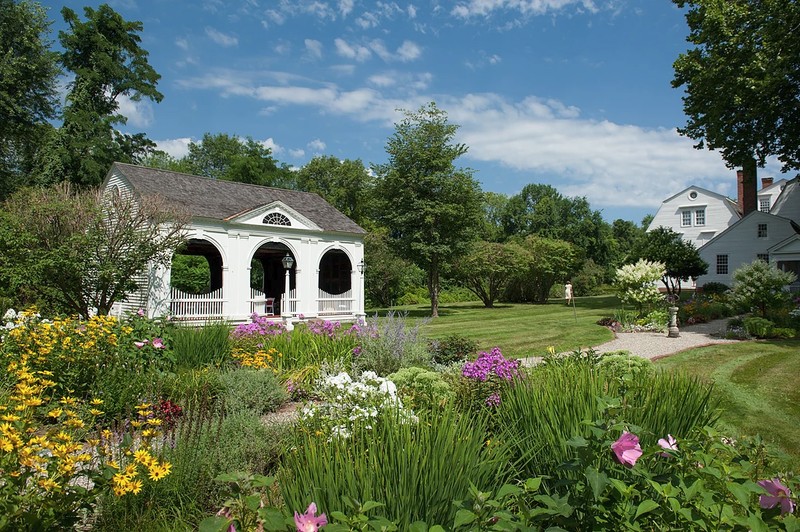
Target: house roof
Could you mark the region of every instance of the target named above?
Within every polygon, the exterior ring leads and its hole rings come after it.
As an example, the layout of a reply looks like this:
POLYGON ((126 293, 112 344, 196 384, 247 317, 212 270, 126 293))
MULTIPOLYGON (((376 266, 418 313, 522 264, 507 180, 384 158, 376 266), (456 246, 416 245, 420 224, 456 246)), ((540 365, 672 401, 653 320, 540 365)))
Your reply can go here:
POLYGON ((779 214, 785 205, 788 205, 790 196, 797 194, 800 177, 795 177, 785 183, 778 198, 774 202, 771 212, 779 214))
POLYGON ((767 221, 771 220, 775 220, 788 223, 795 232, 800 234, 800 225, 788 218, 777 215, 756 210, 751 212, 725 229, 708 242, 699 248, 698 251, 708 247, 713 247, 719 244, 722 239, 723 235, 736 231, 739 226, 745 224, 751 217, 764 217, 767 221))
POLYGON ((182 173, 115 162, 106 178, 107 181, 116 171, 129 181, 136 193, 142 195, 159 195, 172 204, 187 209, 192 216, 225 221, 264 205, 278 201, 300 213, 325 231, 362 234, 366 231, 323 199, 319 194, 214 179, 182 173))
POLYGON ((726 205, 730 207, 730 208, 738 213, 736 201, 726 196, 709 190, 698 186, 692 185, 673 195, 662 201, 662 205, 681 195, 691 190, 695 190, 722 201, 726 205))

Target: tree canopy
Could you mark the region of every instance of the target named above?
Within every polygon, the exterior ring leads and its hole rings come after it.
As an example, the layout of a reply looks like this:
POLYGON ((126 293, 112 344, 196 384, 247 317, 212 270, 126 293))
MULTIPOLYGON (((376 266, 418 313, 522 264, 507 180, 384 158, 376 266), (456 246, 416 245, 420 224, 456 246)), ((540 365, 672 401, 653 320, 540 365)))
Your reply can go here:
POLYGON ((404 111, 404 119, 395 125, 395 132, 387 142, 388 163, 373 167, 377 176, 377 197, 380 204, 378 219, 390 230, 391 242, 402 257, 410 259, 426 272, 433 318, 438 316, 438 298, 441 286, 441 270, 448 264, 465 253, 474 239, 482 216, 480 187, 468 170, 457 168, 453 162, 467 151, 467 147, 453 142, 458 126, 448 122, 447 113, 431 103, 414 112, 404 111))
POLYGON ((316 156, 296 173, 297 188, 304 191, 317 193, 339 210, 353 220, 362 225, 367 225, 368 217, 371 213, 371 197, 374 180, 361 160, 342 160, 333 156, 316 156))
POLYGON ((800 168, 800 30, 800 4, 794 0, 672 0, 681 8, 688 7, 686 18, 690 32, 687 40, 693 47, 678 57, 674 64, 675 75, 672 85, 685 88, 684 110, 688 118, 687 125, 678 131, 699 142, 697 148, 719 149, 730 167, 743 167, 747 175, 755 179, 755 165, 763 167, 767 156, 777 156, 787 170, 800 168))
POLYGON ((631 262, 642 259, 663 264, 665 268, 662 278, 662 282, 671 296, 679 296, 681 292, 681 283, 706 274, 708 270, 708 264, 702 259, 693 243, 682 239, 681 235, 670 228, 659 227, 651 231, 644 233, 637 242, 632 253, 631 262))
POLYGON ((56 183, 66 179, 83 186, 96 186, 101 183, 113 161, 137 163, 156 146, 142 133, 131 135, 118 131, 115 126, 126 123, 127 118, 119 113, 120 99, 125 97, 136 103, 143 98, 158 102, 164 97, 156 88, 160 75, 147 63, 148 52, 140 47, 142 26, 141 21, 128 22, 105 3, 96 8, 84 7, 85 22, 70 8, 64 7, 61 12, 69 30, 59 32, 59 40, 64 50, 59 61, 75 78, 70 82, 60 128, 54 131, 42 156, 40 180, 45 183, 56 183))

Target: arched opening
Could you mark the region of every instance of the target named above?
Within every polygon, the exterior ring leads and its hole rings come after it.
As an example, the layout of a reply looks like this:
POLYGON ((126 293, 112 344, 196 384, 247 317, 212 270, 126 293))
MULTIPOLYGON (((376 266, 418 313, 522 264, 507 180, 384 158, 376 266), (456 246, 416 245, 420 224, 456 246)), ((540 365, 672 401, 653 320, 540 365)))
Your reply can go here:
POLYGON ((352 279, 352 264, 349 257, 343 250, 331 249, 322 256, 319 266, 318 294, 318 311, 320 315, 329 314, 350 314, 353 310, 352 279))
POLYGON ((190 239, 182 248, 177 251, 172 260, 170 280, 172 287, 190 294, 201 294, 211 292, 222 287, 222 269, 223 261, 220 252, 211 242, 201 239, 190 239))
POLYGON ((288 311, 293 313, 296 307, 295 296, 297 260, 287 246, 278 242, 267 242, 257 248, 251 260, 250 280, 251 294, 251 312, 262 314, 280 314, 283 308, 282 301, 284 297, 286 273, 283 261, 287 254, 292 258, 293 264, 289 273, 290 284, 289 305, 288 311), (272 305, 269 305, 271 299, 272 305))

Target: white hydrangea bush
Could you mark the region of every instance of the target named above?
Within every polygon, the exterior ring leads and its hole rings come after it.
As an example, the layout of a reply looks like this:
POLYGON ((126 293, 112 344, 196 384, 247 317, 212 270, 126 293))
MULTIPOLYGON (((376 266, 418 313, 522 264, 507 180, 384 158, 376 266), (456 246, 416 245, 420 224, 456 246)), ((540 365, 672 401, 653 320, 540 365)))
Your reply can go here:
POLYGON ((417 418, 410 409, 405 408, 397 393, 397 387, 391 380, 381 377, 371 371, 364 371, 356 381, 346 371, 326 377, 320 381, 317 392, 320 398, 320 402, 307 404, 300 412, 299 425, 301 429, 316 435, 330 438, 349 438, 354 427, 358 425, 371 430, 377 421, 381 412, 388 410, 396 413, 401 419, 410 423, 417 423, 417 418))
POLYGON ((657 282, 667 273, 664 263, 641 259, 633 264, 627 264, 616 270, 615 284, 621 301, 636 307, 641 315, 645 309, 664 301, 664 296, 658 291, 657 282))

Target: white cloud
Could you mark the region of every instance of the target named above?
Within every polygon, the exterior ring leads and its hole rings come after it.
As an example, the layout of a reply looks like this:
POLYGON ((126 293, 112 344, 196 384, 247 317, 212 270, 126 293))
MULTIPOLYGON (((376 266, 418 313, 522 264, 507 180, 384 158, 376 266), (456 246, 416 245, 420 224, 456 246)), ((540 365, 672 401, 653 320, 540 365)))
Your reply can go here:
POLYGON ((285 149, 276 143, 272 137, 265 140, 259 141, 259 144, 266 148, 270 149, 272 154, 275 155, 285 152, 285 149))
POLYGON ((273 9, 270 9, 264 12, 266 19, 262 21, 262 26, 269 27, 269 23, 273 23, 277 25, 281 25, 285 23, 286 19, 286 16, 280 12, 273 9))
POLYGON ((192 139, 187 137, 182 138, 159 140, 155 141, 158 149, 165 152, 176 159, 184 158, 189 152, 189 145, 192 141, 192 139))
POLYGON ((305 151, 302 149, 290 149, 289 151, 289 155, 294 158, 303 158, 305 155, 305 151))
POLYGON ((354 5, 354 0, 339 0, 339 12, 341 13, 342 17, 346 17, 353 9, 354 5))
POLYGON ((411 41, 405 40, 402 44, 397 51, 397 55, 400 61, 407 62, 416 59, 420 56, 422 51, 420 47, 415 43, 411 41))
POLYGON ((387 87, 394 86, 397 82, 396 78, 394 74, 386 73, 372 75, 368 78, 368 82, 373 85, 379 87, 387 87))
POLYGON ((363 62, 371 56, 371 53, 369 49, 360 45, 351 45, 341 38, 336 38, 334 42, 336 47, 337 53, 341 56, 354 60, 358 62, 363 62))
POLYGON ((211 27, 206 27, 205 30, 206 35, 216 43, 225 47, 238 46, 238 40, 235 36, 231 36, 221 32, 211 27))
POLYGON ((407 7, 407 12, 409 17, 413 19, 414 17, 415 19, 417 14, 417 10, 416 8, 413 4, 409 4, 407 7))
POLYGON ((319 41, 311 39, 305 39, 304 42, 306 49, 307 55, 311 58, 316 59, 320 59, 322 56, 322 43, 319 41))
POLYGON ((326 143, 319 139, 314 139, 307 144, 307 147, 311 150, 318 153, 322 152, 326 147, 326 143))
POLYGON ((355 71, 355 65, 349 64, 342 64, 338 65, 331 65, 329 68, 332 72, 339 75, 348 76, 352 75, 355 71))
POLYGON ((599 10, 593 0, 471 0, 457 4, 450 13, 458 18, 466 19, 474 17, 487 17, 495 11, 518 11, 522 16, 541 15, 551 12, 558 11, 570 6, 594 13, 599 10))
POLYGON ((292 47, 291 42, 283 39, 280 39, 272 49, 279 55, 288 55, 291 51, 292 47))
POLYGON ((119 95, 116 100, 119 106, 119 113, 128 118, 128 124, 141 128, 149 126, 153 120, 153 109, 150 101, 134 101, 124 95, 119 95))
POLYGON ((356 23, 363 29, 368 29, 379 26, 380 21, 377 15, 373 13, 365 12, 356 19, 356 23))
POLYGON ((176 46, 177 46, 186 52, 189 48, 189 44, 188 39, 184 38, 176 38, 175 41, 176 46))

